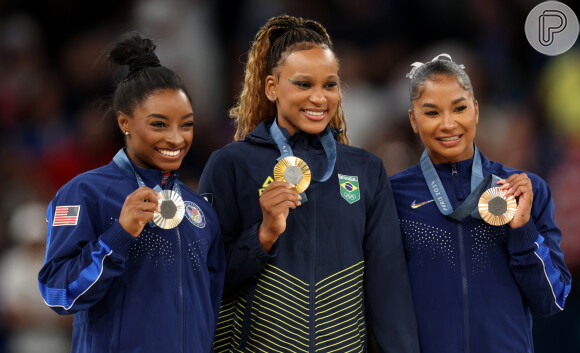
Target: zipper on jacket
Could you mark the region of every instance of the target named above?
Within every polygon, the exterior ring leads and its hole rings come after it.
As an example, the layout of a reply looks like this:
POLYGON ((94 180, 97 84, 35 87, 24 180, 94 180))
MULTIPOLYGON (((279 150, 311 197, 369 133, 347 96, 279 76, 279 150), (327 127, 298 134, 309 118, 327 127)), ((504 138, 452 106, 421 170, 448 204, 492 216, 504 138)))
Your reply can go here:
POLYGON ((184 338, 185 334, 184 329, 184 309, 183 286, 183 266, 182 245, 182 241, 180 232, 177 226, 177 245, 178 249, 177 254, 177 268, 178 290, 178 322, 179 352, 184 353, 184 338))
POLYGON ((310 352, 316 352, 316 301, 316 292, 315 294, 316 286, 316 257, 317 249, 316 247, 318 234, 317 209, 315 193, 311 193, 311 197, 308 198, 311 203, 311 206, 314 212, 313 219, 314 236, 310 237, 310 250, 311 248, 310 257, 310 269, 309 273, 310 279, 310 327, 310 352))
MULTIPOLYGON (((452 163, 451 168, 452 168, 451 172, 453 188, 454 195, 454 199, 457 201, 462 201, 464 200, 464 196, 462 192, 461 185, 461 179, 458 173, 457 164, 458 163, 452 163)), ((456 204, 458 205, 453 205, 454 208, 458 206, 461 202, 460 202, 456 204)))
MULTIPOLYGON (((178 312, 178 347, 180 353, 184 353, 185 344, 184 340, 185 334, 184 330, 185 330, 184 304, 183 285, 183 255, 181 233, 180 235, 179 227, 176 227, 177 243, 177 288, 178 296, 177 300, 178 312)), ((162 189, 169 189, 167 182, 162 189)), ((174 183, 178 182, 175 179, 174 183)))
MULTIPOLYGON (((457 223, 458 237, 459 257, 460 275, 462 298, 462 317, 464 334, 463 332, 463 353, 470 353, 470 326, 469 303, 469 296, 466 257, 465 241, 462 223, 457 223)), ((461 204, 463 197, 461 190, 461 178, 458 173, 457 163, 451 163, 451 181, 454 193, 453 198, 449 195, 454 208, 461 204)))
MULTIPOLYGON (((316 352, 316 271, 317 249, 318 226, 317 217, 317 200, 315 192, 311 192, 310 196, 307 198, 313 211, 312 216, 312 224, 313 236, 309 237, 310 241, 309 268, 309 277, 310 289, 309 293, 310 303, 310 311, 309 315, 310 319, 309 334, 309 352, 316 352)), ((307 136, 304 136, 303 146, 305 154, 302 157, 307 164, 312 166, 313 164, 310 159, 310 154, 308 153, 308 140, 307 136)), ((313 185, 311 185, 311 190, 314 190, 313 185)))
POLYGON ((465 250, 465 244, 462 224, 458 222, 459 257, 461 276, 462 298, 463 318, 464 340, 464 348, 463 353, 470 353, 470 327, 469 302, 469 296, 467 276, 467 272, 465 250))

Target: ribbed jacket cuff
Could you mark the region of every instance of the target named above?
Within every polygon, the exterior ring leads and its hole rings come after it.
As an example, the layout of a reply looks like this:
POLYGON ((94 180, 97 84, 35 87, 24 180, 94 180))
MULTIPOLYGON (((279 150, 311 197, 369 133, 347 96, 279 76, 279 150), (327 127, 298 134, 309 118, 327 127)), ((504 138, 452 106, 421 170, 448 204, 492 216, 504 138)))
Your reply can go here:
POLYGON ((100 240, 106 244, 112 249, 114 253, 123 257, 126 257, 131 246, 137 239, 124 230, 124 228, 116 221, 106 232, 101 235, 100 240))
POLYGON ((531 218, 524 226, 518 228, 514 228, 509 230, 508 244, 510 252, 518 252, 522 250, 528 249, 531 247, 535 247, 535 243, 537 240, 539 234, 531 218))

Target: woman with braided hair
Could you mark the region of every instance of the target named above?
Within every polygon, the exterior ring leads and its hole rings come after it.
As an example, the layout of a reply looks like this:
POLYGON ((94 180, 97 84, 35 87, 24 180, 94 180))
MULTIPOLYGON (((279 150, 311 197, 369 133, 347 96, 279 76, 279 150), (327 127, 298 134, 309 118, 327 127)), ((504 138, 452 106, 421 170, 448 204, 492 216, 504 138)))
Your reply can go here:
POLYGON ((329 36, 323 26, 312 20, 280 15, 270 19, 258 32, 249 52, 244 85, 237 104, 229 113, 237 125, 235 141, 212 153, 201 177, 199 190, 213 205, 218 214, 226 250, 226 276, 224 294, 214 346, 215 351, 310 352, 365 352, 372 336, 381 352, 418 352, 417 332, 399 226, 387 174, 380 159, 366 151, 348 145, 338 72, 338 62, 329 36))
POLYGON ((154 52, 155 46, 152 41, 136 32, 128 32, 112 44, 107 56, 112 63, 129 67, 127 75, 117 86, 113 99, 112 110, 125 137, 126 147, 121 149, 110 164, 77 176, 61 188, 48 207, 47 216, 49 222, 45 263, 39 274, 39 287, 46 304, 59 314, 74 314, 72 352, 209 352, 212 346, 222 293, 225 262, 222 238, 216 214, 211 205, 177 178, 177 171, 193 140, 194 115, 189 94, 182 80, 171 70, 161 65, 154 52))

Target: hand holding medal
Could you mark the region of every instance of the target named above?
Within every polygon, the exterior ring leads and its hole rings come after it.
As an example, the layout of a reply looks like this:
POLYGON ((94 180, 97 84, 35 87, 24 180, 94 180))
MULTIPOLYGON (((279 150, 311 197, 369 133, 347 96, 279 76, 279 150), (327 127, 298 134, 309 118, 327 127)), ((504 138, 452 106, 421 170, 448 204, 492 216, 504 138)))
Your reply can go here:
POLYGON ((530 220, 533 200, 533 190, 531 181, 525 172, 520 174, 514 174, 505 179, 499 181, 498 183, 501 184, 501 188, 506 194, 506 195, 514 197, 517 201, 517 206, 513 218, 509 223, 510 228, 517 228, 526 224, 530 220))
POLYGON ((297 193, 294 185, 283 181, 273 181, 264 191, 259 200, 263 219, 258 231, 259 240, 265 250, 269 251, 278 238, 286 229, 286 220, 289 214, 289 209, 294 209, 301 205, 301 196, 297 193))
POLYGON ((127 196, 123 205, 119 218, 120 225, 130 234, 134 237, 138 237, 145 225, 153 219, 154 212, 158 210, 159 203, 158 198, 158 193, 154 190, 146 186, 142 186, 127 196))
MULTIPOLYGON (((265 250, 269 251, 278 238, 286 230, 286 221, 290 208, 294 209, 301 204, 302 196, 300 196, 309 186, 312 178, 310 168, 303 160, 293 155, 291 148, 274 119, 270 128, 270 134, 277 145, 281 155, 273 171, 275 181, 268 186, 260 198, 260 205, 262 210, 263 220, 258 230, 259 241, 265 250)), ((319 181, 323 182, 327 180, 333 172, 336 159, 336 145, 330 130, 326 127, 320 138, 328 161, 328 165, 325 173, 319 181)))
POLYGON ((185 214, 185 205, 180 195, 176 192, 172 190, 164 190, 159 193, 149 187, 143 186, 127 196, 119 218, 119 222, 124 229, 134 237, 138 236, 148 222, 152 221, 159 227, 165 229, 170 229, 178 226, 185 214))

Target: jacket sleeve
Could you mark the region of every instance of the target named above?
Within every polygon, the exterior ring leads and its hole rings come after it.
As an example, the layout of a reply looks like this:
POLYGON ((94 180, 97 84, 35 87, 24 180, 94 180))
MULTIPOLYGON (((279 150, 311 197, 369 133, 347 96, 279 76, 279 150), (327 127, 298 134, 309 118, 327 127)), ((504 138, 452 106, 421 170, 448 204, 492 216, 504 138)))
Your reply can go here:
POLYGON ((100 301, 107 292, 113 280, 123 272, 127 254, 134 238, 124 230, 116 220, 102 235, 95 232, 96 216, 95 212, 98 202, 87 197, 82 198, 77 195, 81 194, 78 189, 68 188, 61 191, 48 207, 47 214, 48 227, 47 234, 47 244, 45 262, 39 273, 38 280, 39 288, 46 304, 59 314, 70 314, 87 309, 100 301), (58 206, 69 206, 72 205, 79 206, 76 225, 55 225, 55 212, 58 206))
POLYGON ((235 163, 230 160, 222 151, 218 150, 211 155, 200 178, 199 191, 202 195, 209 194, 218 216, 223 238, 226 255, 226 269, 224 287, 224 298, 234 294, 241 286, 264 267, 277 252, 276 244, 267 254, 260 243, 258 237, 258 228, 261 223, 261 210, 259 205, 250 205, 247 200, 239 200, 242 196, 238 194, 237 180, 235 163), (244 228, 242 217, 249 219, 255 219, 254 223, 244 228))
POLYGON ((564 309, 565 300, 571 288, 571 275, 564 262, 563 253, 560 247, 561 232, 554 219, 554 204, 549 187, 542 179, 537 177, 532 179, 534 186, 534 198, 532 210, 532 216, 527 224, 519 228, 509 230, 508 241, 508 247, 510 255, 510 266, 523 295, 529 306, 537 313, 546 316, 559 312, 564 309))
POLYGON ((377 177, 378 182, 376 195, 367 210, 366 231, 364 243, 365 261, 365 302, 368 325, 372 335, 380 352, 393 352, 402 353, 419 352, 417 326, 402 238, 392 191, 385 169, 381 164, 377 177))

